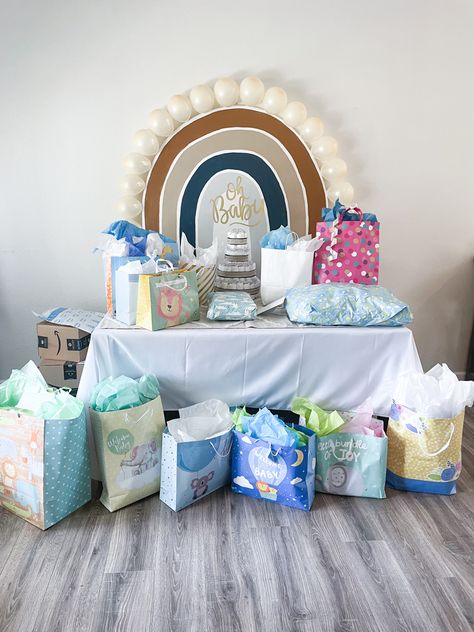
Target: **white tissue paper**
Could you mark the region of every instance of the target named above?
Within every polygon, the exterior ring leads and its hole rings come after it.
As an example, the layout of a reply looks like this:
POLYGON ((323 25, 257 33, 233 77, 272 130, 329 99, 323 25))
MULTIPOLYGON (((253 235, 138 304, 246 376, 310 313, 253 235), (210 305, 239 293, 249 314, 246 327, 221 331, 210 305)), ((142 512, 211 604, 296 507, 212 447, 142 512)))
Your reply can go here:
POLYGON ((287 250, 293 250, 309 252, 314 252, 318 250, 322 245, 324 240, 316 238, 314 238, 309 234, 296 240, 291 244, 287 246, 287 250))
POLYGON ((459 381, 455 374, 450 370, 446 364, 438 364, 425 374, 419 373, 411 373, 403 375, 398 381, 393 398, 397 404, 402 405, 414 411, 420 415, 432 419, 447 419, 455 417, 467 406, 472 406, 474 399, 474 381, 459 381))
POLYGON ((180 246, 181 256, 179 262, 181 264, 189 264, 201 266, 211 266, 216 265, 218 253, 218 243, 215 239, 209 248, 203 248, 197 247, 195 251, 192 245, 188 241, 185 233, 182 233, 180 246))
POLYGON ((145 254, 150 257, 153 258, 160 256, 163 250, 164 246, 164 242, 158 233, 153 232, 148 234, 146 244, 145 254))
POLYGON ((207 439, 211 439, 226 433, 232 428, 233 424, 232 417, 228 405, 221 401, 216 399, 211 399, 195 405, 185 408, 179 410, 180 418, 169 421, 167 425, 170 434, 173 436, 177 443, 191 441, 198 441, 207 439))

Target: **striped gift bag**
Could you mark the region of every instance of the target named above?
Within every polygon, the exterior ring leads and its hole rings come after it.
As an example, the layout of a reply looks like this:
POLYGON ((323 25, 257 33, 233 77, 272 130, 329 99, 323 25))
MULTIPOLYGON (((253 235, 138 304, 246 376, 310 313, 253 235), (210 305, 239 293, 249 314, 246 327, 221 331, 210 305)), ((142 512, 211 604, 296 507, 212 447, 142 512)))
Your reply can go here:
POLYGON ((206 305, 207 303, 208 294, 213 290, 214 283, 216 275, 216 265, 212 265, 208 266, 189 263, 184 263, 179 266, 179 271, 190 271, 194 270, 196 272, 198 291, 200 305, 206 305))

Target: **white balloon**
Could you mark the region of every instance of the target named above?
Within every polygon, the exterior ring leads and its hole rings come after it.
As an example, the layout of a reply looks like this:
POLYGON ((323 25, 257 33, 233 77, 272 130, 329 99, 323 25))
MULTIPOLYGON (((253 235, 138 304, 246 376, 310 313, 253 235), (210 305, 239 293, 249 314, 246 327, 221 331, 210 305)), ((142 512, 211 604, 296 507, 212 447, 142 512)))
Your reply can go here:
POLYGON ((340 179, 344 178, 347 174, 347 165, 345 161, 337 157, 333 157, 322 163, 321 169, 321 173, 324 178, 328 180, 333 180, 340 179))
POLYGON ((174 95, 168 100, 167 108, 172 117, 177 121, 181 123, 187 121, 191 117, 192 113, 192 107, 190 99, 184 95, 174 95))
POLYGON ((162 137, 168 137, 174 130, 174 120, 170 113, 165 109, 156 109, 151 112, 148 117, 148 123, 150 128, 157 136, 162 137))
POLYGON ((117 209, 121 217, 128 218, 126 219, 134 218, 142 212, 142 204, 139 200, 132 196, 127 196, 120 198, 117 205, 117 209))
POLYGON ((239 85, 231 78, 224 78, 217 80, 214 86, 214 94, 219 105, 227 107, 236 104, 239 98, 239 85))
POLYGON ((262 102, 264 96, 265 90, 263 82, 257 76, 250 76, 243 79, 240 85, 240 101, 245 105, 256 105, 262 102))
POLYGON ((135 152, 127 154, 123 161, 123 165, 126 173, 135 174, 144 174, 148 172, 151 167, 151 163, 150 159, 143 155, 135 152))
POLYGON ((288 101, 286 92, 282 88, 278 87, 270 87, 266 92, 263 99, 263 107, 268 113, 273 114, 279 114, 286 106, 288 101))
POLYGON ((121 191, 124 195, 128 195, 135 196, 142 192, 145 187, 145 182, 139 175, 133 174, 128 174, 121 177, 120 182, 120 187, 121 191))
POLYGON ((199 113, 205 113, 211 110, 214 106, 215 101, 214 98, 214 93, 210 87, 206 85, 197 85, 191 89, 190 94, 190 100, 195 111, 199 113))
POLYGON ((323 136, 318 139, 312 143, 311 148, 311 152, 315 157, 321 161, 324 161, 334 156, 337 152, 337 141, 333 137, 329 136, 323 136))
POLYGON ((297 127, 302 124, 305 120, 307 116, 307 110, 304 104, 297 101, 295 101, 288 104, 285 109, 281 112, 281 116, 287 125, 294 127, 297 127))
POLYGON ((309 143, 313 142, 317 139, 322 136, 324 129, 322 121, 316 117, 308 117, 302 124, 298 126, 298 130, 303 139, 304 140, 309 143))
POLYGON ((339 197, 340 202, 345 205, 349 205, 353 201, 354 195, 354 190, 352 186, 349 182, 340 180, 335 182, 331 183, 331 185, 327 190, 327 194, 329 199, 333 204, 339 197))
POLYGON ((134 137, 133 142, 133 146, 136 151, 147 156, 151 156, 155 155, 158 151, 159 147, 159 141, 157 137, 151 130, 147 129, 142 129, 137 131, 134 137))

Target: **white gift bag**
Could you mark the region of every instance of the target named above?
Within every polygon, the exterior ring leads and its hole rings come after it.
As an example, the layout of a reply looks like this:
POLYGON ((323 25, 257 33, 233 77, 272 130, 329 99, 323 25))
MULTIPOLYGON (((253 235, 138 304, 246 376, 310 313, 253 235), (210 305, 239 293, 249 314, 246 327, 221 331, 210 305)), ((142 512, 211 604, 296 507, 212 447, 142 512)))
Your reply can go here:
POLYGON ((261 286, 260 291, 262 303, 265 305, 278 299, 285 297, 287 291, 292 288, 310 285, 312 281, 312 276, 314 252, 307 252, 299 250, 282 250, 266 248, 261 248, 261 286))
POLYGON ((141 274, 150 274, 169 269, 174 270, 173 266, 169 261, 162 259, 155 260, 151 259, 142 264, 139 260, 131 261, 118 269, 116 273, 115 280, 116 319, 129 325, 136 325, 136 317, 138 290, 138 279, 141 274))

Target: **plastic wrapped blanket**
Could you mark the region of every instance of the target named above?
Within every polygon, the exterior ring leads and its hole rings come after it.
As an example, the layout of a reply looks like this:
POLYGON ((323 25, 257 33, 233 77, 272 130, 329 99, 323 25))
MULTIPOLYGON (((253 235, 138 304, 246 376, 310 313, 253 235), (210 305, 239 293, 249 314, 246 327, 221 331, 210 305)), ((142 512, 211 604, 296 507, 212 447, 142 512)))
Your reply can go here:
POLYGON ((386 289, 380 286, 373 286, 339 283, 329 283, 296 288, 289 291, 286 297, 286 308, 289 319, 293 322, 323 326, 400 326, 412 322, 413 317, 408 305, 399 300, 386 289))
POLYGON ((255 320, 257 313, 257 306, 248 293, 240 291, 234 292, 217 292, 209 294, 209 308, 207 314, 208 320, 225 321, 242 321, 255 320))

